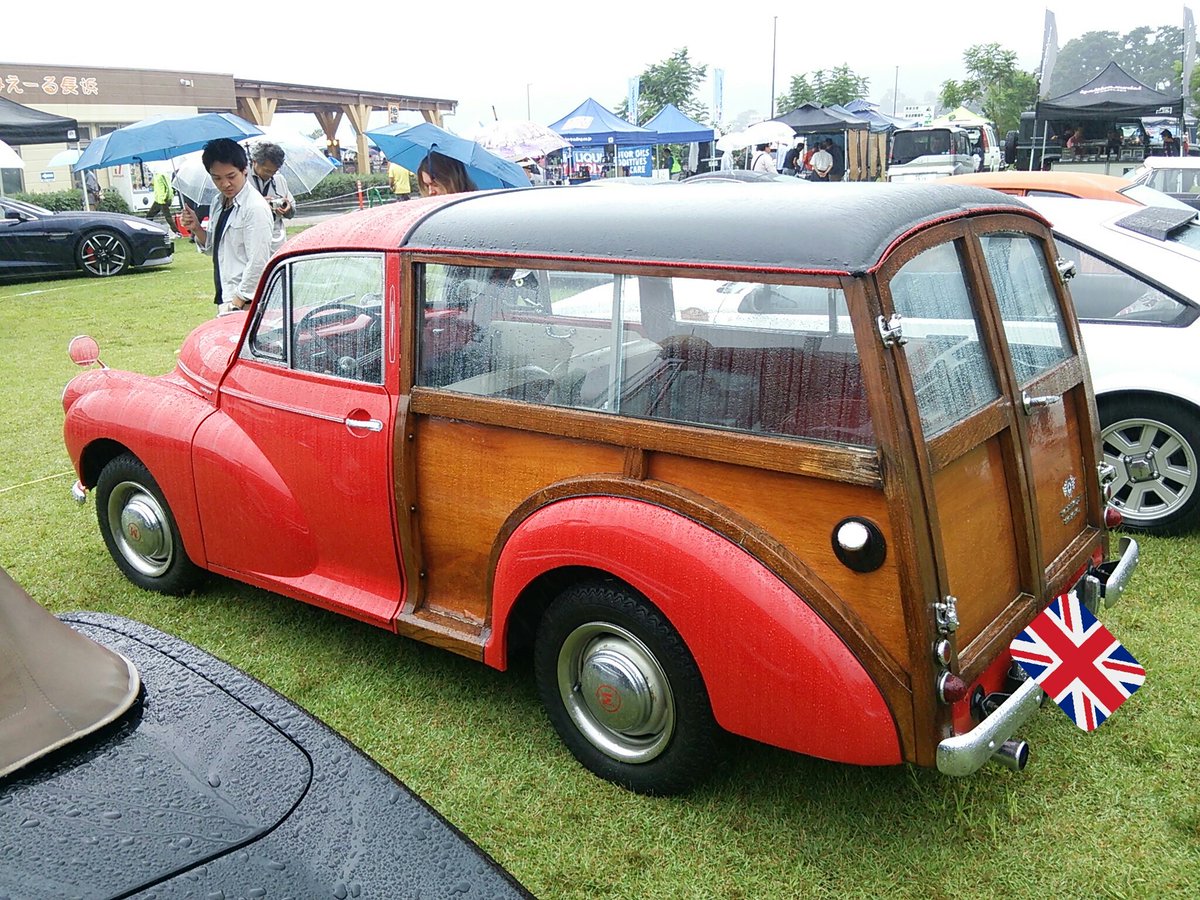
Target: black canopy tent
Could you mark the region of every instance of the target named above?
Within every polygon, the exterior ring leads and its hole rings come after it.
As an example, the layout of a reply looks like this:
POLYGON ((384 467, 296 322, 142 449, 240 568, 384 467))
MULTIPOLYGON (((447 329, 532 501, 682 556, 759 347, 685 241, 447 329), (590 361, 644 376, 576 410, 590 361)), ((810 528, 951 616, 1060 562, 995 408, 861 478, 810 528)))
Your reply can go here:
POLYGON ((44 112, 23 105, 0 96, 0 139, 11 145, 18 145, 73 142, 78 140, 78 125, 75 119, 44 112))
MULTIPOLYGON (((1041 141, 1043 158, 1052 123, 1115 122, 1122 119, 1139 119, 1151 116, 1168 116, 1178 121, 1179 133, 1183 131, 1183 97, 1166 94, 1144 84, 1133 77, 1114 61, 1110 61, 1104 70, 1085 84, 1063 95, 1038 102, 1035 107, 1033 139, 1038 142, 1038 122, 1043 123, 1041 141)), ((1031 165, 1035 154, 1030 153, 1031 165)))
POLYGON ((868 177, 869 159, 870 122, 851 112, 835 106, 822 106, 812 103, 807 103, 773 119, 791 127, 798 136, 842 133, 846 168, 846 178, 853 181, 862 180, 868 177))
POLYGON ((1183 98, 1162 93, 1138 81, 1122 69, 1116 62, 1112 61, 1100 74, 1079 88, 1058 97, 1038 102, 1034 110, 1038 120, 1083 119, 1110 119, 1159 115, 1179 118, 1183 111, 1183 98))

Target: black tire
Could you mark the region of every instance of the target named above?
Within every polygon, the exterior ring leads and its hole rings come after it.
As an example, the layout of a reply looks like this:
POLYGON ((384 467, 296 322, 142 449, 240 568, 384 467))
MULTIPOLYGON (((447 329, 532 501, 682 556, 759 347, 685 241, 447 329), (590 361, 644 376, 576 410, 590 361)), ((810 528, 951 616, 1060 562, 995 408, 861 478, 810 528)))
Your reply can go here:
POLYGON ((634 590, 614 580, 581 583, 567 589, 552 602, 540 622, 535 644, 534 671, 540 697, 554 728, 579 762, 598 776, 639 793, 665 795, 683 792, 711 773, 721 755, 723 734, 713 717, 703 679, 685 643, 665 617, 634 590))
POLYGON ((100 530, 110 554, 127 578, 142 588, 172 595, 185 594, 196 588, 204 573, 188 557, 171 511, 158 485, 142 462, 130 453, 124 453, 109 461, 101 472, 95 491, 97 514, 100 530))
POLYGON ((109 229, 99 229, 84 236, 76 250, 76 262, 80 269, 90 277, 108 277, 118 275, 127 271, 131 264, 131 253, 129 244, 122 235, 109 229))
POLYGON ((1177 533, 1196 527, 1200 518, 1200 417, 1181 401, 1142 396, 1122 396, 1099 401, 1104 461, 1114 466, 1117 472, 1110 504, 1121 512, 1125 527, 1130 530, 1164 535, 1177 533))

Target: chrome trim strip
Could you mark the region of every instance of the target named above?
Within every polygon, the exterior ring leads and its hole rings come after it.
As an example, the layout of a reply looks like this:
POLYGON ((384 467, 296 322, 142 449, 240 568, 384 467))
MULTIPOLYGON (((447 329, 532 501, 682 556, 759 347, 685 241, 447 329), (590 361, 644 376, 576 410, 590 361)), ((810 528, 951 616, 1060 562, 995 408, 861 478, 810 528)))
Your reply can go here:
POLYGON ((222 393, 228 396, 256 404, 268 408, 300 415, 338 424, 346 424, 346 418, 318 412, 312 410, 267 400, 259 396, 236 389, 225 388, 222 393))
POLYGON ((995 711, 969 732, 944 739, 937 745, 936 766, 943 774, 960 777, 970 775, 984 765, 1012 734, 1040 708, 1044 691, 1030 678, 1024 682, 995 711))

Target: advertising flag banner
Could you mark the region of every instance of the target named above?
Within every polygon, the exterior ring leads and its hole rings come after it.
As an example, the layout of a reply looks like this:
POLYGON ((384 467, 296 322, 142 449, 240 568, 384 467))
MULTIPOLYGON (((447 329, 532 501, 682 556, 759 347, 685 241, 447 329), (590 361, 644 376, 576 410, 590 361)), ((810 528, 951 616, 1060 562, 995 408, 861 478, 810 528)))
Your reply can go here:
POLYGON ((1093 731, 1144 683, 1146 671, 1074 595, 1070 594, 1055 601, 1012 641, 1009 651, 1022 668, 1082 730, 1093 731))
POLYGON ((1195 62, 1196 46, 1195 23, 1190 7, 1185 6, 1183 10, 1184 16, 1184 26, 1183 24, 1185 46, 1182 93, 1185 99, 1191 99, 1191 90, 1190 85, 1195 62))
POLYGON ((1058 49, 1058 42, 1055 17, 1052 11, 1047 9, 1045 15, 1045 23, 1043 41, 1043 47, 1040 72, 1039 99, 1044 99, 1049 97, 1053 72, 1055 66, 1058 49))
POLYGON ((713 91, 712 122, 716 125, 722 121, 723 113, 723 92, 724 70, 720 68, 714 68, 713 73, 713 91))
POLYGON ((627 119, 631 124, 638 125, 638 106, 640 95, 640 77, 631 77, 628 82, 628 91, 627 104, 628 110, 627 119))

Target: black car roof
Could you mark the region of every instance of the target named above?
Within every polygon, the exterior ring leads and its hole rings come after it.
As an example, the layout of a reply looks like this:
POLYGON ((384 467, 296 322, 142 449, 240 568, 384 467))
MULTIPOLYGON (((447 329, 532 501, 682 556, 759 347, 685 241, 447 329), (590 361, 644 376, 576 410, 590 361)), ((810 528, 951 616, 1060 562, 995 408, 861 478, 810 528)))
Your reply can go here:
POLYGON ((984 189, 946 184, 813 184, 809 190, 774 189, 769 186, 737 184, 671 185, 669 189, 649 191, 620 187, 585 189, 565 186, 472 194, 433 210, 413 226, 402 243, 406 248, 537 257, 674 263, 858 274, 876 267, 899 236, 934 222, 984 212, 1031 213, 1019 200, 984 189))

